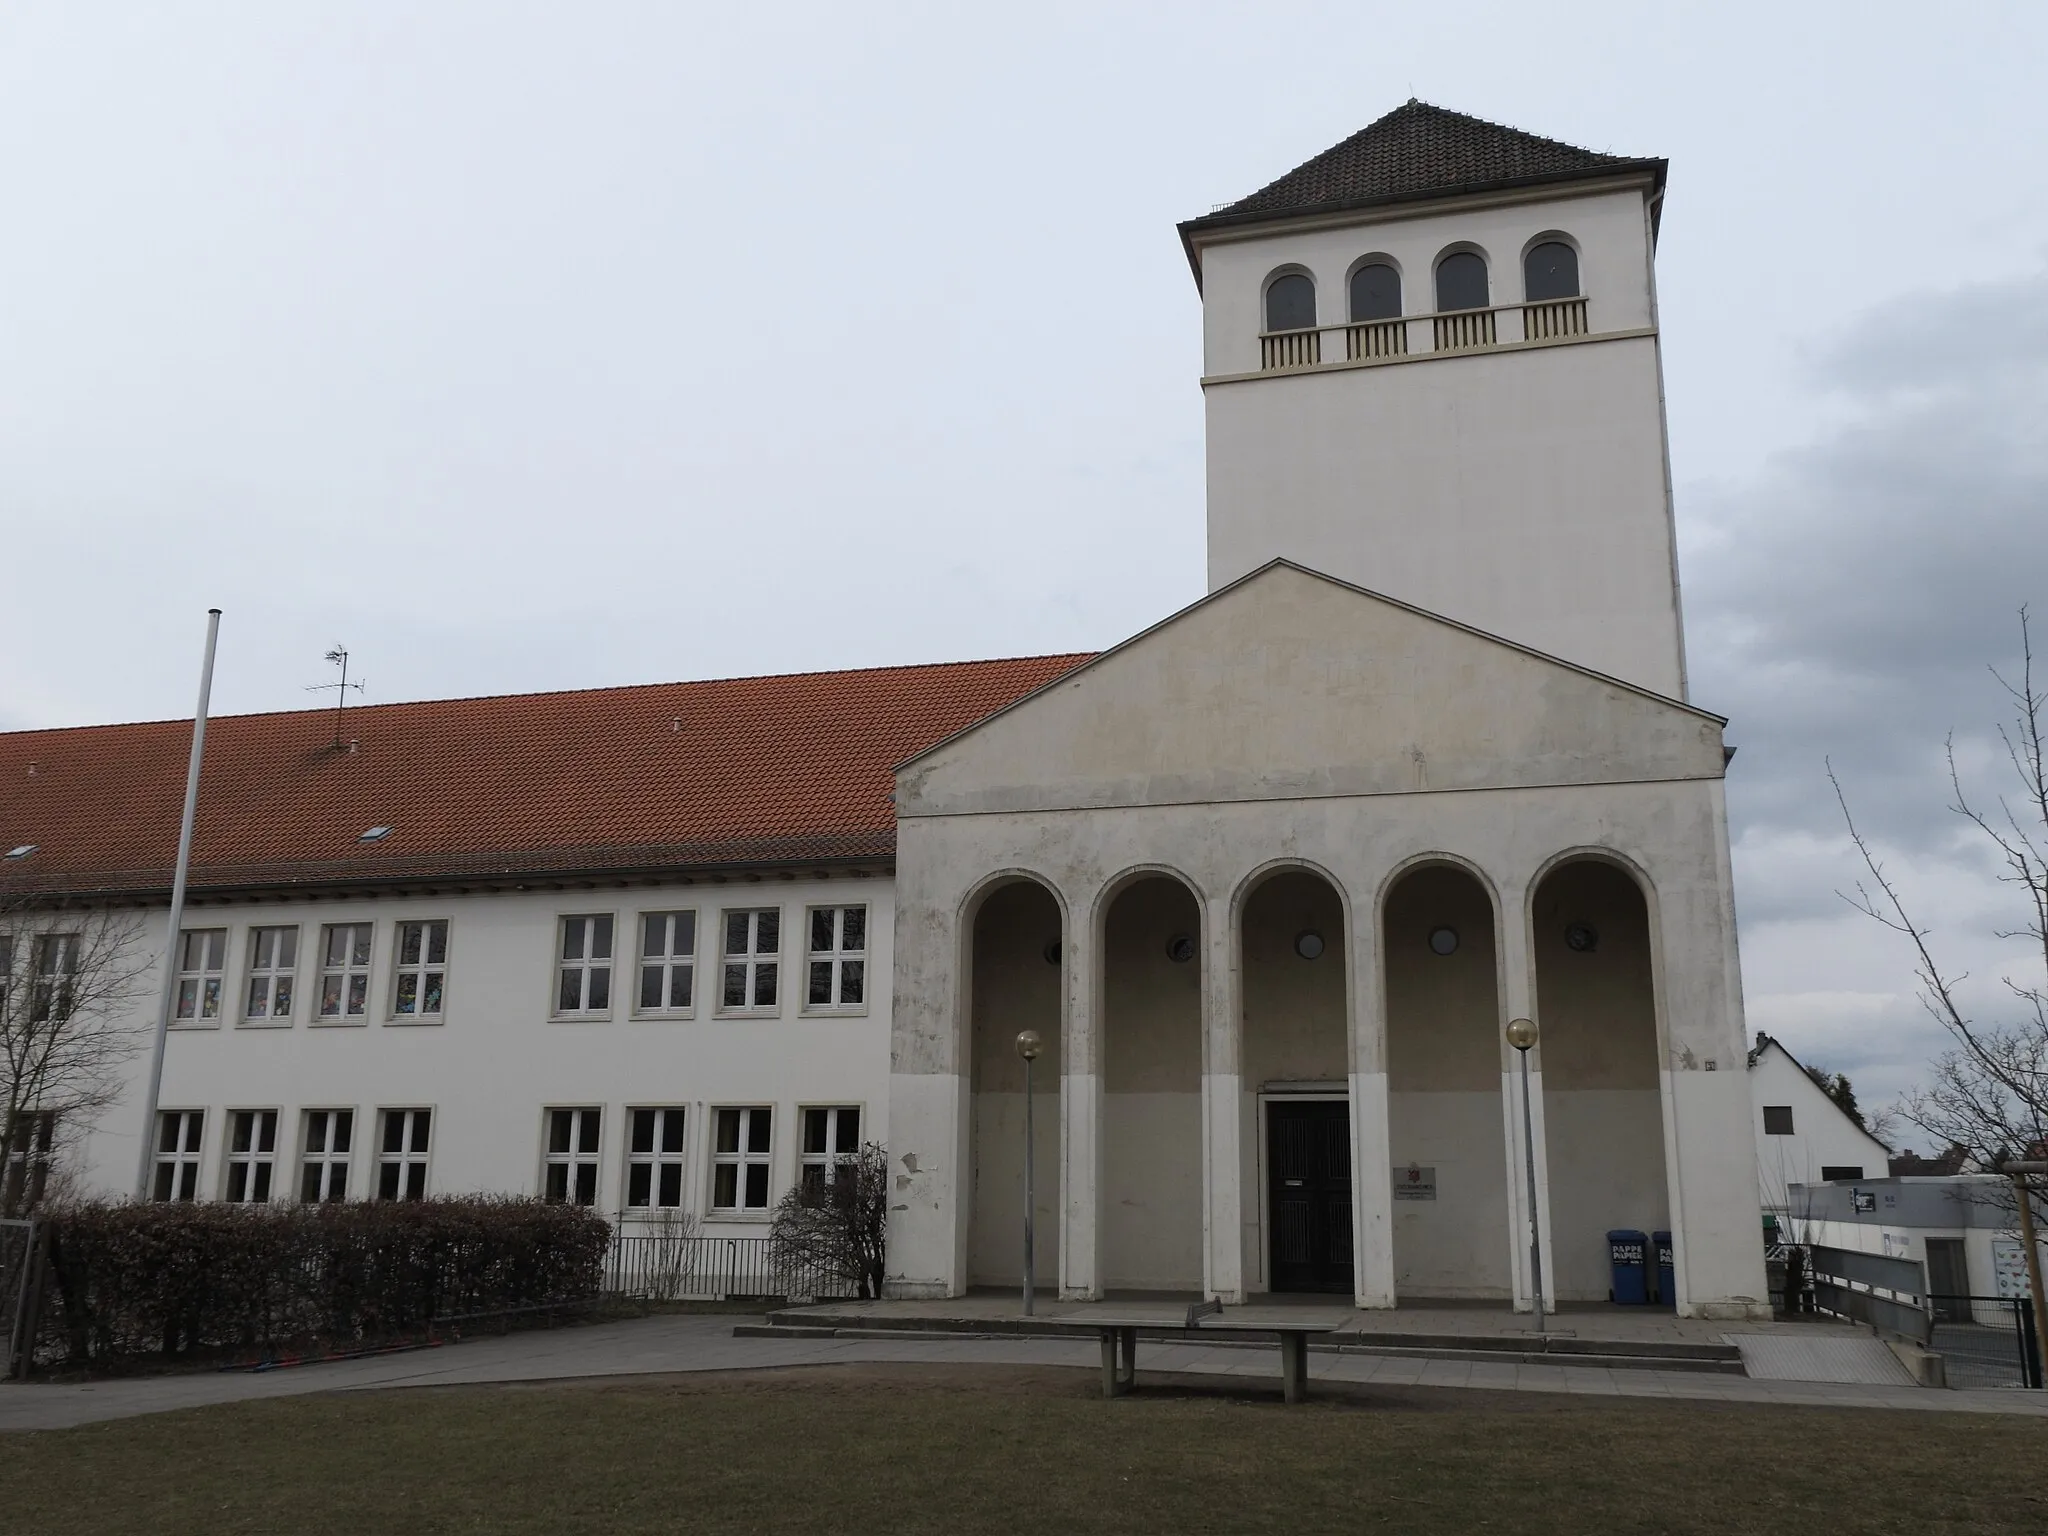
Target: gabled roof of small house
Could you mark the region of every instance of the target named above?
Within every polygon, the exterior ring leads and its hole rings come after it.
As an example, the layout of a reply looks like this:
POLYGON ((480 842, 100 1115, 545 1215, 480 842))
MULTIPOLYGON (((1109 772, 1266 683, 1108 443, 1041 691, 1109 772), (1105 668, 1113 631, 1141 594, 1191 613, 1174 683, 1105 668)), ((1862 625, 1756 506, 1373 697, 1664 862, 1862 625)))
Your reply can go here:
MULTIPOLYGON (((1073 668, 1085 655, 1037 657, 349 707, 336 745, 333 709, 220 717, 209 722, 192 857, 192 891, 301 889, 418 880, 479 880, 893 859, 893 765, 1073 668)), ((0 891, 147 898, 168 891, 181 811, 192 722, 172 721, 0 733, 0 849, 33 848, 0 864, 0 891)))
POLYGON ((1589 150, 1413 99, 1246 197, 1178 226, 1191 251, 1194 236, 1216 229, 1397 202, 1521 187, 1639 171, 1651 175, 1654 188, 1662 188, 1669 162, 1661 158, 1627 156, 1589 150))

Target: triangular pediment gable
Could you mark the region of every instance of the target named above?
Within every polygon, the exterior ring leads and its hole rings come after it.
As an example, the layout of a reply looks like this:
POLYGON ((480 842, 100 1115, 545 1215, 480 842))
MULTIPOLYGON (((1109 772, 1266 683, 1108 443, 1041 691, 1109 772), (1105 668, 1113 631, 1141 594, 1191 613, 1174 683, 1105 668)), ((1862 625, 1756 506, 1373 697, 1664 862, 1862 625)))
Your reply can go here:
POLYGON ((1720 718, 1284 561, 1275 561, 900 766, 897 815, 910 816, 1715 778, 1724 767, 1720 718))

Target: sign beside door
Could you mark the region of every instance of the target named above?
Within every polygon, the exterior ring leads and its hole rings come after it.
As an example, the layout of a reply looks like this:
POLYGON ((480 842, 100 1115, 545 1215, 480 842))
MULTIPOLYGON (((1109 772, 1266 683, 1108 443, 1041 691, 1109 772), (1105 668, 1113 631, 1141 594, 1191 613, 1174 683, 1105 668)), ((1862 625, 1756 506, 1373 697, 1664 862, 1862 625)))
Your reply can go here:
POLYGON ((1396 1201, 1435 1201, 1437 1197, 1436 1168, 1411 1164, 1395 1170, 1393 1196, 1396 1201))

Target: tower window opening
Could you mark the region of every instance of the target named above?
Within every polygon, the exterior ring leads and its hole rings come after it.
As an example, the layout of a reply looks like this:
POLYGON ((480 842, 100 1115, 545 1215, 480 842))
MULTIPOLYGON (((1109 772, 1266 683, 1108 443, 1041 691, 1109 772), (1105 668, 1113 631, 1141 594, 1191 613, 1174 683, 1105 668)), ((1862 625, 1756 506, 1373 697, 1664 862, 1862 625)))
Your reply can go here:
POLYGON ((1353 323, 1397 319, 1403 314, 1400 275, 1390 264, 1376 262, 1361 266, 1351 275, 1349 297, 1350 319, 1353 323))
POLYGON ((1545 241, 1533 247, 1524 258, 1525 292, 1527 301, 1533 303, 1581 296, 1577 253, 1569 246, 1559 241, 1545 241))
POLYGON ((1315 291, 1312 279, 1301 273, 1288 273, 1274 279, 1267 287, 1265 299, 1265 318, 1267 332, 1280 332, 1313 329, 1317 325, 1315 291))
POLYGON ((1483 257, 1472 251, 1456 251, 1442 258, 1436 266, 1436 307, 1440 313, 1488 308, 1490 304, 1487 268, 1483 257))

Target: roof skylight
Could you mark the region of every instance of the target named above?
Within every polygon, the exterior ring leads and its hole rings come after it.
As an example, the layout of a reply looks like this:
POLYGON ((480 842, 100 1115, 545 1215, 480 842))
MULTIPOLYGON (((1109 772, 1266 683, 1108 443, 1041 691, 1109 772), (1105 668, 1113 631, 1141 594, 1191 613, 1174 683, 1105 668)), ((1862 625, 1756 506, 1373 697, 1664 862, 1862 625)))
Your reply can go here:
POLYGON ((32 843, 26 843, 14 847, 8 850, 4 856, 6 859, 17 860, 25 858, 37 851, 39 845, 32 843))
POLYGON ((359 835, 359 842, 378 842, 389 836, 394 829, 390 826, 381 825, 370 827, 359 835))

